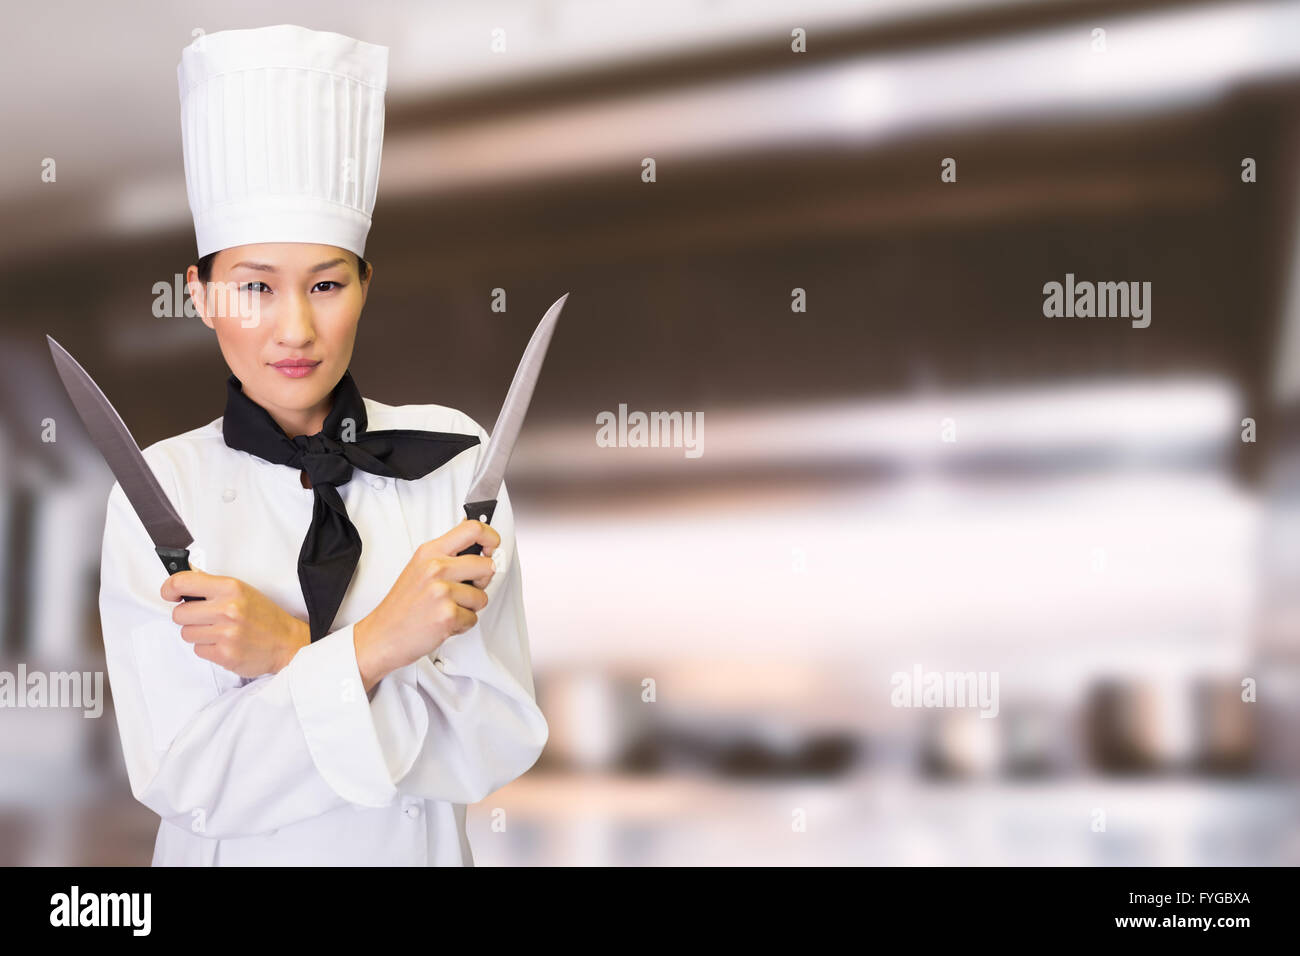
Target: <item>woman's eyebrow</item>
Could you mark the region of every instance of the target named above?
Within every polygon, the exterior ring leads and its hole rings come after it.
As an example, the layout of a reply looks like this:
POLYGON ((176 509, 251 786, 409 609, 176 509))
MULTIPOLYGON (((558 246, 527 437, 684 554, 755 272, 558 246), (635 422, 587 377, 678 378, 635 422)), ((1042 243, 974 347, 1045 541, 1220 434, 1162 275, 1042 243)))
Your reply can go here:
POLYGON ((339 257, 318 264, 307 270, 312 273, 319 272, 340 264, 346 264, 346 259, 339 257))

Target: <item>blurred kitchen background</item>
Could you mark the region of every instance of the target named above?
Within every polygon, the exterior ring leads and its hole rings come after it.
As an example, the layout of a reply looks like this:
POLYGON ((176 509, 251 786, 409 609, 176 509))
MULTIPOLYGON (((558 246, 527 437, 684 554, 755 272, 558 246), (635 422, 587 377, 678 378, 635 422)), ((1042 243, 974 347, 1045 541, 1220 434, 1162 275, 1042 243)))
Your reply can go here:
MULTIPOLYGON (((227 373, 210 332, 196 319, 154 317, 155 284, 176 282, 195 256, 181 157, 175 65, 194 32, 291 22, 383 43, 391 50, 383 172, 367 254, 377 267, 353 370, 365 394, 384 402, 456 405, 490 428, 524 344, 546 305, 571 292, 508 482, 516 510, 537 692, 552 734, 538 766, 469 811, 478 864, 1297 864, 1300 848, 1300 4, 1049 0, 680 0, 665 2, 231 2, 128 7, 53 1, 10 10, 10 47, 0 63, 0 668, 104 670, 95 595, 105 499, 112 481, 62 393, 43 342, 51 332, 87 365, 145 446, 220 416, 227 373), (1076 279, 1152 283, 1150 327, 1121 318, 1044 318, 1043 285, 1076 279), (628 409, 703 412, 702 450, 597 447, 596 415, 628 409), (892 675, 917 669, 998 674, 999 711, 892 707, 892 675), (941 182, 943 159, 956 159, 956 182, 941 182)), ((0 864, 148 864, 158 819, 130 797, 112 712, 0 709, 0 864)))

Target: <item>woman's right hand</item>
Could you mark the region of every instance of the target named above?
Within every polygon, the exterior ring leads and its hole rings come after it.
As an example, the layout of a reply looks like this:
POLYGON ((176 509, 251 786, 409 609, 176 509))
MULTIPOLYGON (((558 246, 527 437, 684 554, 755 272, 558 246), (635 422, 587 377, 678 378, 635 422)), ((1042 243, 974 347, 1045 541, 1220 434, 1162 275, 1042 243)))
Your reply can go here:
POLYGON ((440 537, 420 545, 384 599, 372 612, 355 624, 353 632, 359 670, 367 693, 386 675, 435 651, 448 638, 472 628, 477 622, 477 614, 489 602, 484 590, 495 573, 491 555, 500 543, 500 534, 483 522, 467 519, 440 537), (458 555, 475 542, 482 546, 482 555, 458 555))

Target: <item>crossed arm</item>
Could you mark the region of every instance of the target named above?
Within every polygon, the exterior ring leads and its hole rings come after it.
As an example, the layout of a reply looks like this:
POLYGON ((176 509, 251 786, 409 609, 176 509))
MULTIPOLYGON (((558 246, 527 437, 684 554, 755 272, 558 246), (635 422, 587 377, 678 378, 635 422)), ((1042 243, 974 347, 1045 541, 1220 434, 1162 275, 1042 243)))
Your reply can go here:
MULTIPOLYGON (((489 603, 485 590, 495 574, 490 558, 502 541, 497 531, 482 522, 466 519, 441 537, 421 544, 381 604, 354 626, 354 645, 360 672, 367 695, 386 674, 435 652, 448 637, 467 631, 477 623, 477 613, 489 603), (458 554, 476 542, 482 547, 482 555, 458 554)), ((197 569, 175 573, 165 580, 159 592, 163 601, 177 602, 170 616, 197 656, 246 679, 280 672, 311 639, 308 624, 286 611, 253 586, 235 577, 212 575, 197 569), (202 601, 182 602, 182 595, 202 597, 202 601)))

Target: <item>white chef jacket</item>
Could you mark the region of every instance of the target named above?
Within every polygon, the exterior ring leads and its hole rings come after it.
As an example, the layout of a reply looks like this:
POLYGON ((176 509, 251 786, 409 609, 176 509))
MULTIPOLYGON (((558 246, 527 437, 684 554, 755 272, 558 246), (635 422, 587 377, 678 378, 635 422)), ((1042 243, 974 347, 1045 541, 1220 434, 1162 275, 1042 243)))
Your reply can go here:
MULTIPOLYGON (((111 691, 132 793, 161 817, 153 865, 474 865, 465 829, 465 809, 531 768, 546 743, 549 728, 535 701, 512 508, 504 485, 490 525, 501 535, 496 570, 475 627, 448 639, 432 654, 383 677, 368 699, 358 672, 351 626, 382 601, 419 544, 445 533, 466 517, 461 506, 489 435, 466 414, 440 405, 391 407, 365 398, 369 430, 410 429, 477 434, 481 441, 420 480, 393 480, 358 470, 338 489, 364 544, 358 566, 329 634, 301 649, 279 673, 248 680, 198 657, 170 617, 174 606, 158 593, 168 574, 119 485, 110 491, 102 553, 100 608, 111 691)), ((145 448, 144 454, 193 536, 191 564, 202 571, 243 579, 293 615, 308 619, 297 574, 298 553, 312 517, 313 491, 302 486, 299 471, 226 446, 220 420, 145 448)))

